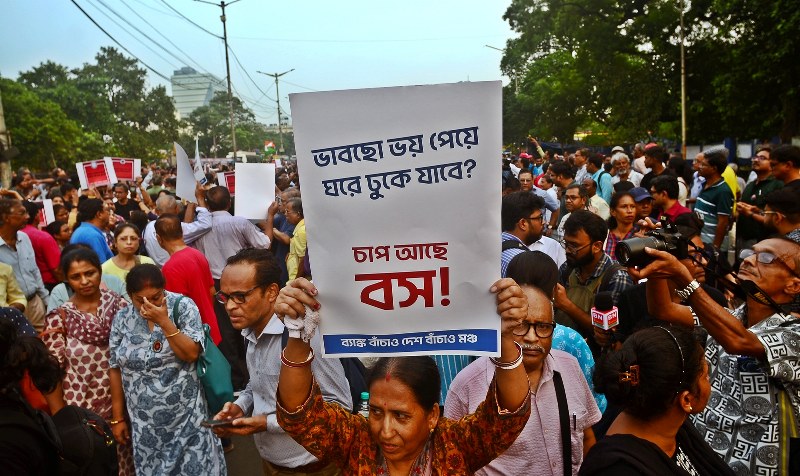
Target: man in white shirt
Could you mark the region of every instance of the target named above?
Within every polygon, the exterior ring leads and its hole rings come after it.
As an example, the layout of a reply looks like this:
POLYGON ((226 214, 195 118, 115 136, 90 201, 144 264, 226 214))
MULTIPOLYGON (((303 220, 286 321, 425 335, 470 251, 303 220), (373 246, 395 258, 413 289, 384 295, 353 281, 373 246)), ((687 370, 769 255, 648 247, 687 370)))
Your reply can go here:
POLYGON ((639 186, 644 175, 632 169, 629 157, 623 152, 616 152, 612 157, 612 163, 613 167, 616 171, 616 175, 612 179, 612 185, 624 181, 628 181, 632 183, 635 188, 639 186))

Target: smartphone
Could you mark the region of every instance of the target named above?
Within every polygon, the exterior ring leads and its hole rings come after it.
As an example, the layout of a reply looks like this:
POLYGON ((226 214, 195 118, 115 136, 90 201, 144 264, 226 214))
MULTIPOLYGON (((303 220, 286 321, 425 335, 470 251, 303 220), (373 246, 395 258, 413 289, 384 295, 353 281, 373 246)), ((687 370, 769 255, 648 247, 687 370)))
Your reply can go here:
POLYGON ((228 426, 232 426, 233 420, 205 420, 201 422, 201 426, 210 428, 228 426))

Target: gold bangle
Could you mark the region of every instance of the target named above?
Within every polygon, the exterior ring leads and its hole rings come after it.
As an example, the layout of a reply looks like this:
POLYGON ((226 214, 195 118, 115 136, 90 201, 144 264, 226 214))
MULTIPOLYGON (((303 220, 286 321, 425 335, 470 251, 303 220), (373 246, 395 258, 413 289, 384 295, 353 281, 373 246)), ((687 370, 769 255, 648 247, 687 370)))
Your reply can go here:
POLYGON ((111 420, 107 422, 111 425, 114 425, 125 422, 124 421, 124 419, 119 419, 121 420, 111 420))
POLYGON ((181 331, 179 328, 177 331, 171 334, 165 336, 165 338, 170 338, 175 336, 182 332, 181 331))

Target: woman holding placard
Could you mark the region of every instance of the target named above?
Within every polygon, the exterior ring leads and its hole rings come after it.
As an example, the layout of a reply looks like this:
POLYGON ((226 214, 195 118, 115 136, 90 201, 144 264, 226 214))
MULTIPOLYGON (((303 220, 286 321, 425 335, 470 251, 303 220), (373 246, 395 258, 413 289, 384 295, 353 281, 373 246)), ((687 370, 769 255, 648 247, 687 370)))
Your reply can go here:
POLYGON ((303 278, 291 282, 281 290, 275 308, 290 331, 287 345, 281 356, 282 363, 278 391, 277 419, 282 428, 317 458, 341 468, 344 474, 410 474, 433 475, 472 474, 507 449, 523 429, 530 415, 530 386, 522 362, 522 348, 512 338, 511 329, 527 316, 527 300, 520 287, 511 279, 499 280, 490 290, 497 295, 497 311, 501 318, 501 358, 492 360, 497 369, 486 399, 472 415, 455 422, 439 415, 440 378, 434 360, 426 356, 380 358, 371 370, 369 378, 369 417, 354 415, 335 404, 324 402, 310 368, 314 355, 308 343, 318 321, 308 309, 319 310, 316 287, 303 278))

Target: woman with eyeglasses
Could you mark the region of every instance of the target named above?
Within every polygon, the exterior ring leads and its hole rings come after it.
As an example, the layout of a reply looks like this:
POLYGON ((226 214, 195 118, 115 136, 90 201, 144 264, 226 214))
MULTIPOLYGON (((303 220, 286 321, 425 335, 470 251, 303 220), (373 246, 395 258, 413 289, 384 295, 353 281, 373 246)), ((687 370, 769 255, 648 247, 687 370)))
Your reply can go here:
MULTIPOLYGON (((49 312, 45 318, 45 329, 41 337, 48 349, 57 359, 66 373, 63 383, 63 403, 87 408, 108 421, 112 421, 112 391, 108 373, 110 360, 109 334, 116 314, 128 306, 128 302, 118 294, 101 286, 101 266, 96 253, 91 249, 79 247, 62 255, 60 265, 66 283, 74 292, 68 300, 49 312)), ((134 475, 133 459, 130 445, 121 442, 117 449, 120 475, 134 475)))
POLYGON ((129 271, 135 266, 139 264, 154 264, 154 262, 150 257, 138 255, 141 239, 141 234, 137 226, 128 222, 119 224, 115 227, 113 232, 114 240, 114 250, 117 254, 103 263, 102 267, 103 273, 115 276, 124 282, 129 271))
POLYGON ((202 427, 201 422, 208 417, 207 402, 197 374, 196 362, 203 349, 204 335, 198 308, 188 297, 165 291, 165 279, 155 264, 143 264, 134 267, 127 275, 126 286, 133 304, 120 311, 115 318, 110 333, 111 358, 109 374, 112 392, 113 418, 110 422, 116 440, 122 444, 133 444, 136 473, 151 475, 225 475, 226 467, 221 443, 209 428, 202 427))
POLYGON ((354 415, 335 403, 324 402, 310 366, 315 357, 309 344, 315 326, 312 316, 304 317, 307 309, 320 309, 315 286, 303 278, 291 282, 280 291, 275 307, 276 314, 284 316, 284 324, 290 329, 288 343, 282 353, 277 399, 277 421, 284 431, 316 457, 341 469, 343 475, 451 475, 472 474, 504 452, 516 439, 530 417, 530 385, 523 365, 524 353, 512 332, 527 315, 528 305, 523 290, 510 279, 499 280, 490 290, 496 294, 497 311, 501 320, 501 357, 491 361, 493 369, 485 401, 469 416, 457 421, 442 417, 439 402, 440 376, 434 360, 427 356, 380 358, 370 370, 367 384, 369 388, 369 416, 354 415))
POLYGON ((733 471, 714 452, 688 420, 689 416, 702 412, 708 402, 710 393, 709 373, 702 346, 690 328, 666 325, 644 329, 632 335, 619 351, 605 354, 598 363, 594 378, 595 387, 606 395, 610 403, 621 407, 622 411, 612 423, 606 434, 588 453, 579 472, 579 476, 620 475, 734 475, 733 471))

